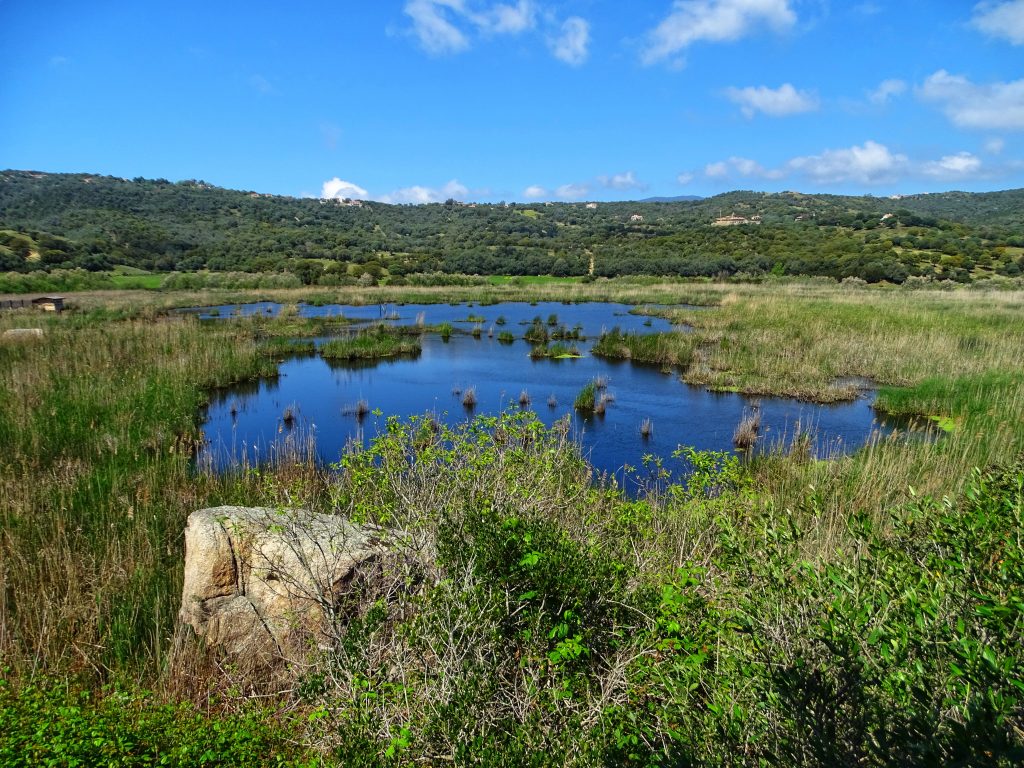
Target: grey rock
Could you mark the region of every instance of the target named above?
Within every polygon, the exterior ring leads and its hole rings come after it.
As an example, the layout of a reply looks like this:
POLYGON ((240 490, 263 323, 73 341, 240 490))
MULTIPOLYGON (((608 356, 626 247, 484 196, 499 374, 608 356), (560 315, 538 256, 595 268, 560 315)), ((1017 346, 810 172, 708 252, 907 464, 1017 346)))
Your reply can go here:
POLYGON ((330 648, 358 597, 358 588, 378 567, 389 550, 389 533, 375 527, 356 525, 339 516, 318 514, 303 510, 226 506, 199 510, 190 514, 185 532, 185 568, 180 620, 203 638, 208 649, 221 649, 241 668, 254 670, 283 663, 301 663, 317 650, 330 648))

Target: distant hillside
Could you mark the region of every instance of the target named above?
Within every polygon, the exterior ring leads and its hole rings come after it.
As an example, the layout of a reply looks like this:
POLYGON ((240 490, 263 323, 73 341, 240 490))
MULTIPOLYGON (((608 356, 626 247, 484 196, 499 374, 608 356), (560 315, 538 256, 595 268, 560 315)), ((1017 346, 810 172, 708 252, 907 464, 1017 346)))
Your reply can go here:
POLYGON ((705 199, 703 197, 694 195, 680 195, 682 196, 664 197, 652 197, 644 198, 638 201, 642 203, 649 202, 687 202, 705 199))
POLYGON ((118 265, 157 272, 207 270, 291 273, 304 283, 335 285, 386 280, 399 283, 410 273, 587 275, 592 262, 595 277, 634 274, 701 276, 799 274, 898 282, 915 275, 965 281, 992 274, 1015 276, 1024 272, 1024 190, 974 194, 958 192, 891 198, 738 191, 696 200, 583 203, 385 205, 381 203, 293 198, 219 188, 200 181, 130 180, 94 175, 0 171, 0 273, 76 268, 102 273, 118 265))

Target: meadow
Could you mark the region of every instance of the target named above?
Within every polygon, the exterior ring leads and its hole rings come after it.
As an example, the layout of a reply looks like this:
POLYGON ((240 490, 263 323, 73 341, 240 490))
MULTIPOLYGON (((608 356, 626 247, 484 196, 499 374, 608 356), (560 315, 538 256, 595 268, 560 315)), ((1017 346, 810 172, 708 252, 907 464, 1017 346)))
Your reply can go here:
POLYGON ((134 753, 185 763, 203 753, 211 764, 259 764, 262 755, 286 764, 712 765, 961 764, 1012 765, 1024 758, 1024 464, 1024 292, 893 289, 808 281, 762 285, 599 281, 456 287, 237 292, 93 292, 68 297, 71 310, 57 317, 18 311, 0 314, 0 329, 42 326, 43 339, 0 343, 0 517, 0 754, 6 764, 130 764, 134 753), (564 430, 543 428, 526 413, 484 415, 458 428, 392 420, 378 441, 331 469, 313 462, 308 445, 297 439, 270 465, 215 474, 193 464, 202 405, 216 388, 275 374, 281 339, 316 336, 324 322, 288 316, 206 324, 168 309, 258 299, 359 303, 613 300, 670 315, 693 331, 650 338, 609 335, 607 353, 669 365, 686 382, 733 391, 834 401, 868 380, 878 387, 883 410, 937 425, 933 439, 875 441, 852 455, 826 459, 809 455, 799 436, 765 456, 678 451, 650 462, 686 466, 689 482, 659 486, 636 500, 595 479, 564 430), (184 522, 191 510, 221 504, 305 506, 416 533, 420 546, 407 557, 409 589, 390 601, 377 600, 293 686, 241 678, 177 627, 184 522), (42 728, 73 712, 75 729, 42 728), (83 733, 105 741, 91 751, 83 733))

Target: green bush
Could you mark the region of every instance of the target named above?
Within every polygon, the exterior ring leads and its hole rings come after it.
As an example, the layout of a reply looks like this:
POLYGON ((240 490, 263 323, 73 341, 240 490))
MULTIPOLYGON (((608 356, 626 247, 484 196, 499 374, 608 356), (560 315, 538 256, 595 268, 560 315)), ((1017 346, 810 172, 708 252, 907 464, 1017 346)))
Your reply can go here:
POLYGON ((124 694, 110 691, 98 696, 61 687, 38 688, 28 687, 15 691, 0 680, 0 765, 10 768, 49 766, 66 766, 111 768, 148 765, 192 767, 197 766, 315 766, 317 762, 294 745, 294 728, 275 718, 271 712, 255 708, 238 715, 207 715, 186 704, 159 704, 140 694, 124 694))

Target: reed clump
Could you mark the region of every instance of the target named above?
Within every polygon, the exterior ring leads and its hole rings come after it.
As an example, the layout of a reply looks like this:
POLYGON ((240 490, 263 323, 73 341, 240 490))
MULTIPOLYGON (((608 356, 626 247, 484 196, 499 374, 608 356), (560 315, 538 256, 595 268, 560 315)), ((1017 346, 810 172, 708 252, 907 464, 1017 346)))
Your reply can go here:
POLYGON ((597 389, 594 381, 589 381, 578 393, 574 401, 574 409, 585 413, 594 411, 596 403, 597 389))
POLYGON ((324 359, 333 360, 376 359, 404 355, 416 355, 422 350, 419 338, 411 338, 390 327, 378 326, 343 338, 329 340, 320 346, 320 354, 324 359))
POLYGON ((569 345, 559 342, 554 342, 550 344, 537 344, 531 348, 530 356, 535 359, 545 358, 556 359, 560 359, 581 358, 582 354, 576 345, 569 345))
POLYGON ((743 414, 733 433, 733 445, 739 450, 745 452, 751 452, 757 440, 761 422, 761 414, 759 409, 754 408, 749 410, 745 409, 743 414))

